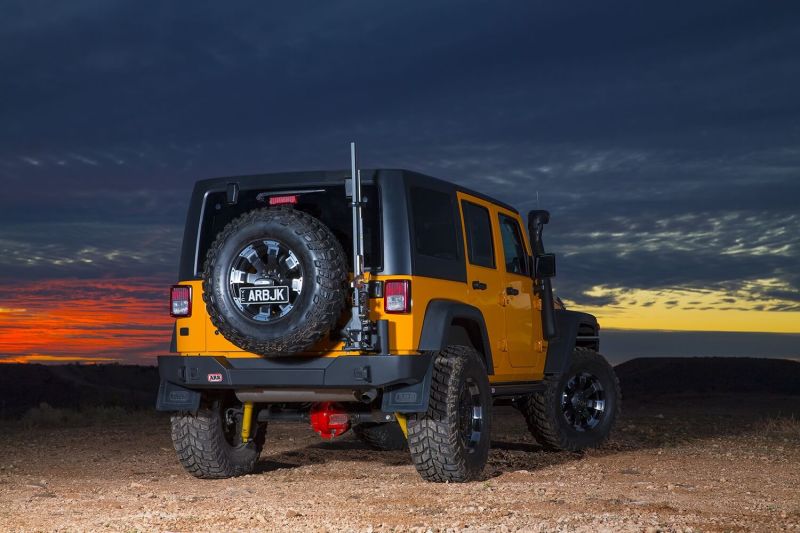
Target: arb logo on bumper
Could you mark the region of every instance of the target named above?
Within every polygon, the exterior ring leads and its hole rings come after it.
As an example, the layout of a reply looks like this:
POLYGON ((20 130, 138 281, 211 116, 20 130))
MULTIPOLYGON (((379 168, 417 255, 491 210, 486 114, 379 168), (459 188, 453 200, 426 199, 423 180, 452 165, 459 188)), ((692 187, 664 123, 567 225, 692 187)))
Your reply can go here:
POLYGON ((208 373, 207 378, 208 382, 213 383, 218 383, 223 381, 223 377, 221 373, 208 373))

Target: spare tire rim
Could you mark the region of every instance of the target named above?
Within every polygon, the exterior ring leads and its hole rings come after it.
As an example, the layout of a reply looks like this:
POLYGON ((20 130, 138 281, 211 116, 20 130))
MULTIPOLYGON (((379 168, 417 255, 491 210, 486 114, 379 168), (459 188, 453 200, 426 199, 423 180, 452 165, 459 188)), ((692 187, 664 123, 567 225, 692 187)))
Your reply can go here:
POLYGON ((240 313, 249 319, 262 323, 269 323, 282 319, 292 311, 303 290, 303 268, 296 254, 286 244, 274 239, 262 239, 251 242, 236 255, 230 269, 229 280, 229 294, 240 313))
POLYGON ((474 379, 468 378, 465 383, 459 396, 458 409, 459 427, 464 448, 470 453, 475 451, 480 440, 483 427, 483 413, 480 390, 474 379))
POLYGON ((606 410, 606 397, 604 388, 597 377, 587 372, 581 372, 571 377, 567 382, 562 393, 561 403, 562 413, 569 424, 578 431, 589 431, 595 428, 601 422, 606 410))

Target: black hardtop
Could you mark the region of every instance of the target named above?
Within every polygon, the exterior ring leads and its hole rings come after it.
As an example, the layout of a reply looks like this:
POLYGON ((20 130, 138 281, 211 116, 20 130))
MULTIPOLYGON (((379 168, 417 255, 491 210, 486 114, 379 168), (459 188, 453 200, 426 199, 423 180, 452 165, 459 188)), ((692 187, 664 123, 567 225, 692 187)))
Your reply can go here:
MULTIPOLYGON (((409 230, 408 192, 416 188, 430 189, 450 195, 454 198, 457 191, 479 198, 517 213, 513 207, 488 196, 451 182, 420 173, 402 169, 361 169, 362 183, 369 185, 378 185, 382 191, 383 203, 383 238, 385 242, 383 272, 396 275, 416 273, 460 281, 466 280, 463 262, 447 264, 426 268, 425 263, 430 263, 430 258, 421 258, 410 254, 409 248, 415 238, 409 230)), ((350 170, 318 170, 314 171, 285 172, 221 177, 196 181, 188 210, 179 266, 179 280, 196 279, 203 260, 200 246, 204 210, 212 208, 206 205, 209 195, 218 196, 225 193, 232 184, 236 184, 240 192, 266 191, 287 193, 320 187, 341 186, 351 174, 350 170)), ((461 239, 461 227, 457 226, 457 237, 461 239)), ((454 217, 458 216, 454 201, 454 217)))
MULTIPOLYGON (((344 179, 350 178, 351 170, 339 169, 341 170, 325 170, 295 171, 242 175, 204 179, 196 182, 194 192, 200 192, 201 199, 206 192, 213 191, 223 191, 231 183, 237 183, 241 190, 282 187, 290 188, 314 186, 340 185, 344 179)), ((450 181, 407 169, 361 169, 362 182, 373 183, 387 179, 401 179, 412 178, 416 185, 424 186, 426 182, 440 190, 449 188, 487 201, 514 212, 518 212, 513 206, 480 192, 473 190, 450 181)))

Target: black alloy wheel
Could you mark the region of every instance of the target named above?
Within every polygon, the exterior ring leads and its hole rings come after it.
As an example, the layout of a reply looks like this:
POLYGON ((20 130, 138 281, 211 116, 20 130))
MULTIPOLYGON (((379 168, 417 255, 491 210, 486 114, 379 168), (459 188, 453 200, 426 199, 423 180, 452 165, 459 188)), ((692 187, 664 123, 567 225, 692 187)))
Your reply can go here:
POLYGON ((237 254, 231 267, 228 286, 230 296, 238 310, 246 317, 257 322, 270 323, 282 318, 292 311, 303 290, 304 274, 302 266, 295 252, 279 240, 271 239, 264 239, 250 242, 237 254), (274 303, 264 303, 259 297, 255 303, 248 303, 246 298, 256 292, 249 289, 269 289, 277 296, 274 303))
POLYGON ((480 390, 477 384, 473 378, 467 378, 459 398, 459 424, 463 446, 468 453, 473 453, 481 439, 481 433, 483 429, 483 416, 484 412, 482 403, 480 390))
POLYGON ((563 414, 569 424, 578 431, 590 431, 600 424, 605 413, 605 391, 599 379, 590 373, 586 372, 581 372, 568 379, 561 396, 561 406, 563 414))

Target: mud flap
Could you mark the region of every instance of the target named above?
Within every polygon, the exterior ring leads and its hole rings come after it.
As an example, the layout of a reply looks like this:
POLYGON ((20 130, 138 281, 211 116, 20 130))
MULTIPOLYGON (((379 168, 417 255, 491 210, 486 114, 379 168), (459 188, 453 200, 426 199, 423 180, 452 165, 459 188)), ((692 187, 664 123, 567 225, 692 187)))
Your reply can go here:
POLYGON ((432 357, 430 365, 422 381, 414 384, 399 386, 384 390, 383 394, 381 410, 386 413, 415 413, 426 412, 428 407, 433 367, 433 359, 432 357))
POLYGON ((201 396, 199 392, 189 389, 165 380, 161 380, 158 393, 156 407, 156 411, 197 411, 199 408, 201 396))

